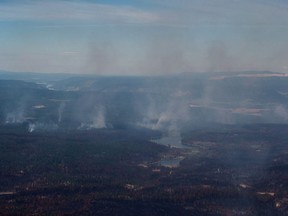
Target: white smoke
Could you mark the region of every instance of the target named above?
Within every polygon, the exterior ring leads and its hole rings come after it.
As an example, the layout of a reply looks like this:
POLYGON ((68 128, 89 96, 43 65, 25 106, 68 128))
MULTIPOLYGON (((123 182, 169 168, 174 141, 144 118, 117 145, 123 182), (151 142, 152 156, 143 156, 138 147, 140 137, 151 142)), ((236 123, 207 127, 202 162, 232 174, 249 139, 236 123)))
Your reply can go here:
POLYGON ((282 105, 277 105, 274 109, 274 113, 275 113, 277 117, 279 117, 286 122, 288 119, 288 110, 282 105))
POLYGON ((81 124, 78 128, 78 129, 83 130, 98 129, 107 128, 106 119, 106 115, 105 108, 102 106, 97 109, 95 114, 92 114, 92 122, 86 123, 81 123, 81 124))
POLYGON ((164 112, 162 113, 160 113, 158 118, 156 117, 153 118, 145 117, 143 121, 137 124, 139 125, 139 126, 147 128, 154 130, 161 130, 166 128, 167 126, 171 121, 172 120, 168 113, 164 112))
POLYGON ((177 98, 171 98, 171 99, 167 105, 167 106, 162 108, 162 110, 153 109, 151 109, 148 104, 146 116, 144 113, 144 118, 142 122, 138 123, 139 126, 148 128, 154 130, 163 130, 170 131, 179 130, 180 128, 181 122, 184 122, 190 118, 188 111, 189 107, 188 102, 176 99, 177 98))
POLYGON ((97 112, 97 113, 94 119, 93 118, 93 122, 92 127, 95 128, 106 128, 107 126, 106 124, 105 111, 103 107, 101 107, 97 112))
POLYGON ((35 131, 36 125, 34 123, 30 123, 28 127, 28 131, 31 133, 35 131))
POLYGON ((19 124, 24 122, 25 121, 24 110, 20 109, 18 109, 14 111, 7 114, 6 116, 5 123, 8 124, 19 124))
POLYGON ((157 122, 153 127, 155 127, 152 129, 161 129, 170 122, 172 121, 171 114, 167 112, 162 112, 164 113, 161 113, 157 122))
POLYGON ((64 111, 66 104, 65 102, 61 102, 61 103, 58 109, 58 125, 62 120, 62 114, 64 111))
POLYGON ((35 123, 29 123, 28 127, 28 131, 31 133, 37 131, 54 131, 58 129, 58 125, 54 123, 47 123, 37 122, 35 123))

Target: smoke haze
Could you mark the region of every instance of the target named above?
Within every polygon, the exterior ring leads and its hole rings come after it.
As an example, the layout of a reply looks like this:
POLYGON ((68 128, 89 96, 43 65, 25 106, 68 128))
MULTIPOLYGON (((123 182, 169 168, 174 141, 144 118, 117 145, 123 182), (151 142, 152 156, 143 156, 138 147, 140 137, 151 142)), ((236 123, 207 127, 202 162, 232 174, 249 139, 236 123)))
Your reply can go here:
POLYGON ((211 1, 207 0, 199 1, 132 1, 121 3, 117 1, 97 3, 92 1, 39 1, 26 0, 22 1, 6 1, 0 3, 0 24, 1 30, 0 69, 12 71, 25 71, 55 73, 59 72, 79 74, 118 75, 138 75, 175 74, 185 72, 264 70, 279 71, 283 72, 287 71, 287 40, 288 36, 287 23, 287 3, 283 1, 241 1, 211 1))

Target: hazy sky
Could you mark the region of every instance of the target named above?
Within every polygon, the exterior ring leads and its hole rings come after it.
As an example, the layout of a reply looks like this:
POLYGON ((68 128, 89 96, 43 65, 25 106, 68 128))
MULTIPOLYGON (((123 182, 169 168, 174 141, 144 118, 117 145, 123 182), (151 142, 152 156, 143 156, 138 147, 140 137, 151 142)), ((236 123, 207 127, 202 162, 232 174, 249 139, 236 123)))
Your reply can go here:
POLYGON ((270 70, 288 72, 288 0, 122 0, 18 0, 0 0, 0 69, 16 71, 51 72, 59 72, 127 75, 173 73, 200 71, 270 70))

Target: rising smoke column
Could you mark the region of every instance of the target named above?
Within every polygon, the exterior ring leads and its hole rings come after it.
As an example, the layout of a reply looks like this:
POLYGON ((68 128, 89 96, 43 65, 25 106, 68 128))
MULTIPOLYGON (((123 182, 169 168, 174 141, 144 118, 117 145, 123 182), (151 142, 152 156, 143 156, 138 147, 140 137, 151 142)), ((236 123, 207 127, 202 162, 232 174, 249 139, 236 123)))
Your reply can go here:
POLYGON ((97 106, 95 109, 95 110, 88 114, 89 120, 91 121, 86 121, 82 122, 78 129, 85 130, 96 129, 107 128, 106 119, 106 111, 104 106, 97 106))
POLYGON ((92 127, 95 128, 99 129, 100 128, 105 128, 107 127, 106 122, 106 115, 105 117, 106 113, 105 110, 103 106, 102 106, 97 110, 95 118, 94 117, 92 127))
POLYGON ((183 122, 187 121, 190 117, 188 113, 189 105, 189 101, 185 95, 178 95, 173 91, 166 95, 162 96, 168 99, 162 100, 158 97, 148 99, 148 102, 144 108, 142 108, 143 115, 143 119, 139 126, 145 127, 154 130, 167 130, 165 131, 179 130, 183 122))
POLYGON ((7 124, 19 124, 25 122, 26 108, 26 102, 23 98, 22 100, 20 100, 18 104, 14 105, 6 115, 5 122, 7 124))
POLYGON ((5 123, 8 124, 13 124, 17 123, 15 124, 23 123, 25 120, 24 115, 24 111, 20 109, 16 109, 16 110, 7 114, 6 117, 5 123))
POLYGON ((61 103, 58 109, 58 124, 61 123, 62 119, 62 115, 65 109, 66 103, 65 102, 61 102, 61 103))

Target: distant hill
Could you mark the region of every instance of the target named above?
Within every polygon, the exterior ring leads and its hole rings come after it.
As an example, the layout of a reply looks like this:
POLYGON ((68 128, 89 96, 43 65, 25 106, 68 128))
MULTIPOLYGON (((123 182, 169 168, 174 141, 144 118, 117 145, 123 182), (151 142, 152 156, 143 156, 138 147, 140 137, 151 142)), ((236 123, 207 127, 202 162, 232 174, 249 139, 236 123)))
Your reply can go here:
POLYGON ((44 73, 26 72, 12 72, 8 71, 0 70, 0 79, 5 80, 20 80, 32 82, 49 82, 62 80, 73 76, 79 76, 77 75, 60 73, 44 73))
POLYGON ((180 127, 186 121, 195 125, 206 124, 210 122, 231 123, 237 122, 252 123, 262 122, 275 123, 288 122, 288 77, 285 73, 281 73, 265 71, 261 72, 255 71, 234 72, 186 73, 174 75, 160 76, 103 76, 60 74, 16 73, 1 71, 0 76, 0 110, 2 110, 2 122, 9 117, 11 120, 21 117, 17 122, 29 121, 39 125, 48 122, 53 125, 59 124, 81 128, 118 127, 133 125, 155 129, 180 127))

